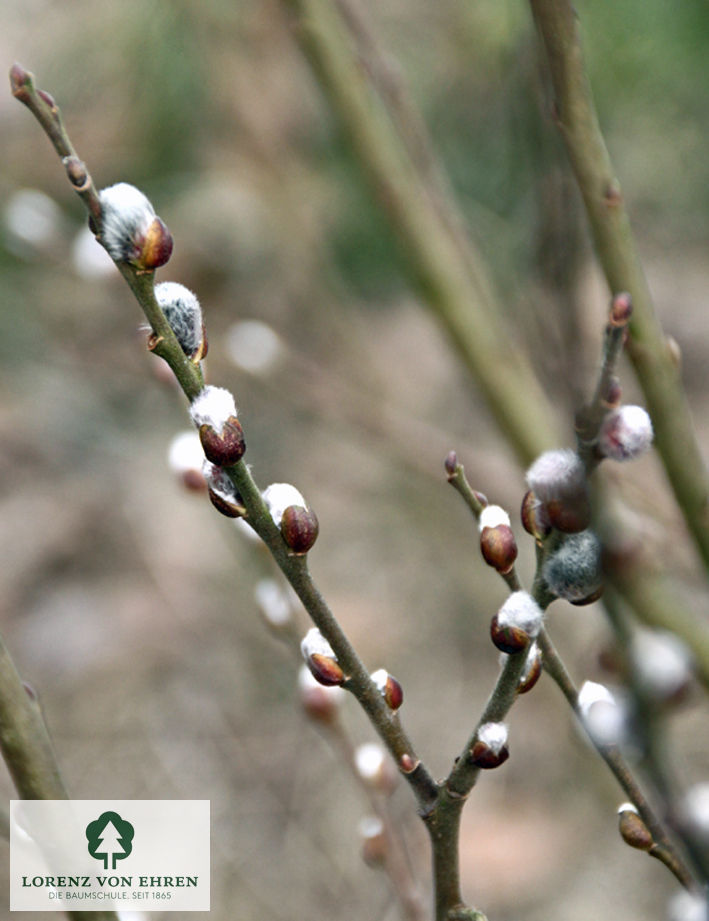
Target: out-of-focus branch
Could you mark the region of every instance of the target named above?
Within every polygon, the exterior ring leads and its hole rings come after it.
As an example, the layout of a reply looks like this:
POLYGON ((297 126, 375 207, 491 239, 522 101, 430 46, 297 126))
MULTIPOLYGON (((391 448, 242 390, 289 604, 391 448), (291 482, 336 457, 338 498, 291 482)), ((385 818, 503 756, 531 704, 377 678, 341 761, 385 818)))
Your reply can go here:
POLYGON ((617 744, 599 744, 589 735, 584 722, 580 714, 578 702, 579 693, 564 664, 546 630, 542 630, 537 640, 542 653, 544 668, 555 682, 567 700, 592 744, 606 763, 620 786, 635 806, 651 833, 654 844, 648 853, 663 863, 683 886, 691 890, 696 884, 692 874, 674 845, 668 837, 632 771, 621 754, 617 744))
POLYGON ((21 798, 30 799, 66 799, 67 795, 54 752, 42 715, 39 703, 33 691, 23 684, 6 647, 0 639, 0 747, 16 788, 21 798))
POLYGON ((394 232, 408 260, 409 269, 433 314, 442 324, 457 351, 479 385, 499 425, 521 461, 526 464, 560 439, 538 381, 526 359, 515 349, 512 336, 502 321, 502 311, 485 267, 469 241, 461 245, 462 218, 454 212, 446 193, 438 187, 431 167, 421 168, 420 143, 412 150, 367 71, 358 60, 356 41, 333 0, 282 0, 296 15, 299 38, 333 109, 350 137, 355 151, 384 208, 394 232))
POLYGON ((709 479, 696 439, 676 360, 656 316, 647 282, 640 263, 628 215, 599 124, 583 58, 576 14, 569 0, 530 0, 532 12, 546 52, 555 99, 555 118, 562 136, 583 198, 595 244, 611 293, 626 291, 631 295, 634 307, 627 350, 644 393, 655 429, 656 444, 676 498, 705 566, 709 568, 709 479))
MULTIPOLYGON (((39 701, 33 690, 22 682, 4 642, 0 639, 0 749, 19 796, 23 799, 55 800, 68 798, 52 744, 43 717, 39 701)), ((83 918, 87 921, 118 921, 114 912, 70 912, 66 914, 74 920, 83 918)))

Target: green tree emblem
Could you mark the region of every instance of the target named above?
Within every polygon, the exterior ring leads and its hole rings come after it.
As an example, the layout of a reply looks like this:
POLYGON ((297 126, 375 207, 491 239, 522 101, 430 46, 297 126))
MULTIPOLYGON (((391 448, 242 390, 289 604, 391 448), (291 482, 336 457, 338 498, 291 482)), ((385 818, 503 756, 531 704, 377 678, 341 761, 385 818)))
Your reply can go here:
POLYGON ((112 811, 106 811, 86 827, 86 835, 88 842, 88 850, 91 856, 97 859, 103 859, 105 869, 115 869, 117 860, 124 859, 131 853, 134 834, 134 827, 117 813, 112 811))

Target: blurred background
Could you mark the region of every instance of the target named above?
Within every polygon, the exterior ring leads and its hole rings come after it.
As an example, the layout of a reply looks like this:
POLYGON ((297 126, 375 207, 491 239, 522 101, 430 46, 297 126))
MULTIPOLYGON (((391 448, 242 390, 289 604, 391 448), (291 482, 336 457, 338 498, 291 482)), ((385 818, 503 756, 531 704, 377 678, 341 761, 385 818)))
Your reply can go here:
MULTIPOLYGON (((277 1, 10 2, 0 11, 0 47, 6 70, 17 59, 57 98, 74 142, 99 187, 126 180, 144 189, 174 234, 174 255, 157 277, 183 283, 199 294, 210 338, 207 378, 235 392, 256 480, 294 482, 320 517, 321 534, 309 558, 315 578, 368 667, 387 667, 405 687, 404 723, 435 776, 444 776, 470 733, 497 673, 497 654, 488 639, 488 621, 506 594, 501 581, 480 561, 473 520, 445 479, 442 460, 455 447, 473 485, 510 510, 521 549, 519 572, 530 583, 534 548, 517 523, 524 478, 471 381, 408 279, 393 237, 297 45, 289 18, 277 1)), ((185 491, 166 461, 172 438, 189 427, 184 401, 147 353, 137 304, 85 229, 85 217, 48 142, 29 113, 6 93, 0 95, 0 272, 0 554, 1 630, 22 674, 40 694, 70 792, 75 798, 210 799, 213 825, 212 918, 235 921, 352 918, 393 921, 401 916, 385 877, 362 862, 358 826, 368 802, 301 708, 295 684, 299 661, 264 625, 253 593, 257 580, 274 575, 265 556, 200 495, 185 491)), ((502 297, 514 342, 529 352, 571 446, 571 413, 591 388, 607 303, 575 191, 548 114, 529 11, 520 1, 361 0, 374 28, 411 90, 502 297)), ((623 2, 578 4, 599 110, 663 323, 682 348, 684 374, 702 445, 709 447, 706 296, 709 285, 709 114, 706 101, 709 12, 703 3, 623 2)), ((607 771, 575 730, 567 706, 547 678, 511 712, 511 759, 481 779, 464 814, 463 893, 494 921, 588 921, 605 916, 662 918, 676 884, 665 869, 623 845, 614 813, 622 798, 607 771)), ((654 456, 614 476, 645 539, 664 556, 687 603, 703 606, 702 581, 654 456)), ((555 603, 549 626, 576 680, 614 681, 603 665, 610 637, 599 605, 579 609, 555 603)), ((709 758, 703 700, 697 691, 673 720, 682 781, 707 778, 709 758)), ((427 900, 428 845, 407 788, 392 797, 427 900)), ((343 716, 357 744, 374 736, 363 715, 347 700, 343 716)), ((0 916, 6 912, 8 847, 0 841, 0 916)), ((12 785, 2 772, 0 790, 9 800, 12 785)))

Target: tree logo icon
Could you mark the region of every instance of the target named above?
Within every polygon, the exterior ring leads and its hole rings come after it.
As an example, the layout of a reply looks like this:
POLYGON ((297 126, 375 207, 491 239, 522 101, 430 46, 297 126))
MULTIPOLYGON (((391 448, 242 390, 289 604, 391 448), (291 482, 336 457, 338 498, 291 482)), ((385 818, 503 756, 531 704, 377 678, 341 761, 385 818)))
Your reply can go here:
POLYGON ((117 860, 125 859, 132 852, 132 843, 134 835, 134 828, 132 824, 122 818, 118 813, 111 811, 106 811, 88 825, 85 832, 88 842, 88 850, 91 856, 98 860, 102 859, 106 870, 111 869, 115 870, 117 860))

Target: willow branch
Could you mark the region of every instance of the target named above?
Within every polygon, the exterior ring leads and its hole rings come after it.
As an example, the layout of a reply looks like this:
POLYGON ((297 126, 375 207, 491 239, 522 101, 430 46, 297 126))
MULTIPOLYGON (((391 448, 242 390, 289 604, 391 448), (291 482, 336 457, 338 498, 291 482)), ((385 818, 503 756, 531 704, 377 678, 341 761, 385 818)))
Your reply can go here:
MULTIPOLYGON (((312 579, 304 556, 293 554, 283 539, 246 464, 240 461, 233 466, 225 469, 236 487, 246 509, 248 521, 270 550, 276 562, 302 602, 312 620, 330 644, 347 679, 345 686, 358 700, 414 792, 422 812, 427 812, 437 795, 437 785, 418 757, 396 714, 391 711, 312 579)), ((142 271, 125 262, 115 262, 153 328, 152 347, 170 366, 188 400, 192 401, 204 387, 200 364, 186 357, 154 296, 154 272, 142 271)), ((52 118, 43 117, 41 102, 47 94, 35 89, 32 75, 16 64, 11 71, 12 92, 30 108, 60 154, 65 150, 74 150, 54 101, 52 118)), ((86 199, 81 196, 94 223, 100 243, 100 219, 95 218, 86 199)), ((86 182, 93 186, 86 170, 86 182)))
POLYGON ((530 0, 532 12, 545 49, 555 98, 555 117, 566 147, 583 199, 599 259, 612 293, 629 291, 634 305, 627 350, 642 388, 655 429, 656 444, 673 491, 705 566, 709 568, 709 479, 697 442, 678 367, 656 315, 647 282, 640 263, 627 211, 600 127, 584 63, 575 11, 568 0, 530 0))
POLYGON ((458 215, 450 216, 451 206, 437 188, 433 189, 430 169, 425 177, 416 165, 420 148, 411 153, 368 73, 359 64, 355 44, 346 23, 332 0, 281 0, 296 15, 299 38, 331 106, 351 139, 352 145, 386 213, 394 233, 407 257, 407 267, 422 292, 428 307, 442 325, 458 353, 476 381, 504 434, 522 462, 528 463, 560 438, 537 380, 527 360, 515 351, 509 331, 504 327, 500 305, 482 261, 469 242, 462 248, 457 230, 463 223, 458 215), (448 216, 441 217, 444 206, 448 216))

